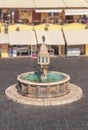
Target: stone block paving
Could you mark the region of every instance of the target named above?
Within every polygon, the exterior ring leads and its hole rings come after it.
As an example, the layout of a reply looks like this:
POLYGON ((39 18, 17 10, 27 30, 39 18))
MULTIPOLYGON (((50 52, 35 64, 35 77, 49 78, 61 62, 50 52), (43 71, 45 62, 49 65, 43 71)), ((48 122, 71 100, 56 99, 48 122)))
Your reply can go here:
POLYGON ((5 92, 6 88, 11 85, 16 83, 16 76, 24 72, 31 71, 35 71, 38 69, 38 65, 36 65, 36 59, 32 59, 28 57, 26 58, 16 58, 0 59, 0 130, 88 130, 88 57, 74 58, 51 58, 51 63, 49 67, 49 70, 51 70, 63 72, 69 74, 71 77, 71 83, 73 83, 81 87, 83 91, 83 96, 79 101, 72 103, 64 105, 50 106, 37 106, 25 105, 14 102, 10 100, 6 97, 5 92))

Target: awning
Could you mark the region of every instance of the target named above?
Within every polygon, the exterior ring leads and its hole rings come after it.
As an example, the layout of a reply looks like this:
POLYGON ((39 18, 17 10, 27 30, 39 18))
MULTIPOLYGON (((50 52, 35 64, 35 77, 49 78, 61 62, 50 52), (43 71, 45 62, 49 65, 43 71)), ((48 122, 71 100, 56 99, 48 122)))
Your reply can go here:
POLYGON ((57 8, 61 8, 65 7, 65 5, 63 1, 61 0, 34 0, 35 6, 35 8, 52 8, 50 9, 55 8, 56 9, 57 8))
POLYGON ((45 43, 48 45, 65 45, 65 44, 61 30, 50 30, 46 31, 42 30, 36 30, 36 33, 38 44, 42 44, 42 36, 45 36, 45 43))
POLYGON ((63 1, 61 0, 51 0, 53 1, 49 0, 42 0, 44 1, 38 0, 27 0, 25 3, 25 0, 0 0, 0 7, 3 8, 61 8, 65 7, 65 5, 63 1))
POLYGON ((5 7, 4 2, 3 0, 0 0, 0 8, 1 8, 5 7))
MULTIPOLYGON (((3 0, 3 1, 5 8, 34 8, 34 5, 33 0, 27 0, 25 3, 25 0, 3 0)), ((2 0, 0 0, 0 1, 1 1, 2 0)))
POLYGON ((37 9, 35 10, 38 14, 39 12, 44 13, 55 13, 62 12, 62 9, 37 9))
POLYGON ((72 8, 70 7, 80 8, 84 8, 88 7, 88 4, 86 0, 64 0, 66 6, 72 8))
POLYGON ((0 44, 4 44, 8 43, 9 45, 9 39, 8 34, 2 33, 0 33, 0 44))
POLYGON ((52 8, 56 10, 56 9, 69 8, 67 7, 72 8, 87 8, 88 6, 88 1, 87 3, 88 0, 63 0, 65 1, 61 0, 27 0, 25 3, 25 0, 0 0, 0 8, 25 8, 23 9, 28 8, 29 9, 30 8, 43 9, 41 8, 46 9, 52 9, 52 8))
POLYGON ((29 30, 31 31, 25 30, 21 31, 9 31, 9 44, 12 45, 36 45, 37 44, 34 31, 29 30))
POLYGON ((81 29, 77 30, 64 30, 64 33, 66 40, 67 45, 77 45, 88 44, 88 29, 81 29))
POLYGON ((65 11, 65 15, 88 15, 88 9, 66 9, 65 11))
POLYGON ((67 7, 72 8, 87 8, 88 6, 88 0, 63 0, 65 1, 61 0, 27 0, 25 3, 25 0, 0 0, 0 8, 25 8, 23 9, 28 8, 29 9, 30 8, 43 9, 41 8, 46 9, 52 9, 52 8, 56 10, 56 9, 69 8, 67 7))

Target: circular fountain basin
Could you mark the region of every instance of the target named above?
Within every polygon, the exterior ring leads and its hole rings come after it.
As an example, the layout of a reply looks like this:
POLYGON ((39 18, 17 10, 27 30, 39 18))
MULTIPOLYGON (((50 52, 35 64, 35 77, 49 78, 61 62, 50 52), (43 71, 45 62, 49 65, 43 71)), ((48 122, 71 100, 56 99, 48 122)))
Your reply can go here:
POLYGON ((45 80, 41 80, 40 77, 40 73, 38 72, 30 72, 24 73, 20 75, 17 77, 18 85, 17 84, 18 92, 21 93, 22 95, 26 95, 30 97, 44 98, 53 97, 57 97, 65 95, 69 93, 70 91, 69 83, 70 77, 70 76, 64 73, 52 71, 51 71, 47 73, 47 79, 45 80))

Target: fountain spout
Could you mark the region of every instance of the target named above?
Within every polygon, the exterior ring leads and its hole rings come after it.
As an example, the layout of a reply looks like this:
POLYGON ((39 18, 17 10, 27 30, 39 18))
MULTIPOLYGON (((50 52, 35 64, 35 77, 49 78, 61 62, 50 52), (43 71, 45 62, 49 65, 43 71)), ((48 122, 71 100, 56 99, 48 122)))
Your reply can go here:
POLYGON ((40 69, 40 78, 42 81, 47 80, 47 68, 49 67, 45 66, 41 66, 40 69))

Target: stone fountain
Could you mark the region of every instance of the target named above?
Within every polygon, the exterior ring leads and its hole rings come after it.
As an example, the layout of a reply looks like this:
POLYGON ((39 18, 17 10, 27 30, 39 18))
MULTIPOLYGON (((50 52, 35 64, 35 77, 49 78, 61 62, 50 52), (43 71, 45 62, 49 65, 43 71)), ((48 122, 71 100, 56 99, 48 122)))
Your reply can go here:
POLYGON ((17 84, 13 85, 6 89, 6 94, 9 98, 13 100, 24 104, 41 105, 53 105, 64 104, 72 102, 77 100, 81 98, 82 96, 82 89, 77 86, 73 84, 69 83, 70 79, 70 76, 64 73, 60 72, 52 71, 48 71, 48 67, 50 63, 50 58, 47 47, 45 43, 45 36, 42 36, 42 45, 41 45, 39 53, 38 52, 37 62, 39 66, 39 71, 34 72, 30 72, 24 73, 20 75, 18 75, 17 80, 18 81, 17 84))

